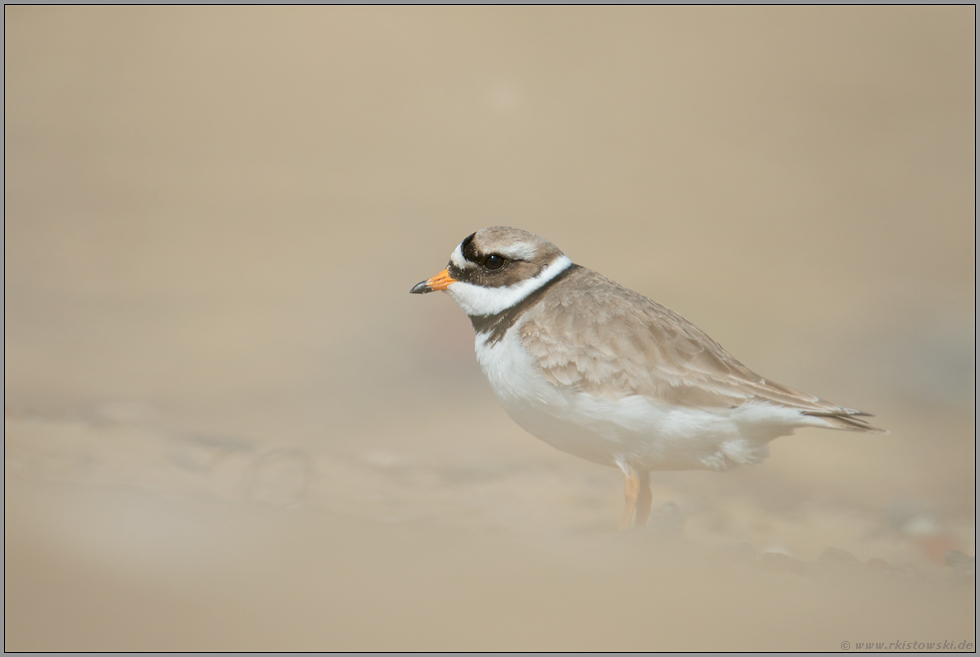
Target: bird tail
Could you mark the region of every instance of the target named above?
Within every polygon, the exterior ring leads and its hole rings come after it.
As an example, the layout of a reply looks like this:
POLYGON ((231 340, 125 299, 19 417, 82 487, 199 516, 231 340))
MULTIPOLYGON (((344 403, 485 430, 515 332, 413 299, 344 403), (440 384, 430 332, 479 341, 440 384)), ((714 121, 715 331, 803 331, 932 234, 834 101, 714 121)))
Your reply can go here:
POLYGON ((852 409, 842 409, 831 411, 804 411, 803 415, 821 418, 825 427, 834 429, 856 431, 870 433, 889 434, 887 430, 873 426, 864 417, 875 417, 872 414, 852 409))

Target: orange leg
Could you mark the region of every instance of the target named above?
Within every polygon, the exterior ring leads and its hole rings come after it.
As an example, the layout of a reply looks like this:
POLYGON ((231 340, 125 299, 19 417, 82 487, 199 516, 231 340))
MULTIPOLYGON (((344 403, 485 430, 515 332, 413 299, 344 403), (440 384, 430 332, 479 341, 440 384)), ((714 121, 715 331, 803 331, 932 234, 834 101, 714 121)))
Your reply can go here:
POLYGON ((634 527, 644 527, 648 520, 651 512, 652 502, 652 492, 650 486, 649 472, 644 471, 638 473, 639 487, 635 516, 634 527))
POLYGON ((631 527, 641 527, 645 526, 650 516, 652 503, 652 493, 649 480, 649 472, 643 471, 638 473, 627 465, 620 465, 625 478, 625 486, 624 490, 625 504, 623 515, 620 524, 620 530, 625 530, 631 527))
POLYGON ((625 506, 621 522, 619 527, 621 531, 630 528, 636 507, 640 486, 640 482, 635 472, 630 469, 624 469, 625 483, 625 487, 624 491, 625 497, 625 506))

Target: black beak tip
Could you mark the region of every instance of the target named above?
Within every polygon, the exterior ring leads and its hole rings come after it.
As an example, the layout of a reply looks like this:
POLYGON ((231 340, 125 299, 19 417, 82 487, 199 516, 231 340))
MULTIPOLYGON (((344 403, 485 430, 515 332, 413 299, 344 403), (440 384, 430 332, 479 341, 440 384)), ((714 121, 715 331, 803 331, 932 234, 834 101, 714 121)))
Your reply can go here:
POLYGON ((411 288, 410 294, 424 294, 432 291, 430 287, 427 285, 426 281, 422 281, 411 288))

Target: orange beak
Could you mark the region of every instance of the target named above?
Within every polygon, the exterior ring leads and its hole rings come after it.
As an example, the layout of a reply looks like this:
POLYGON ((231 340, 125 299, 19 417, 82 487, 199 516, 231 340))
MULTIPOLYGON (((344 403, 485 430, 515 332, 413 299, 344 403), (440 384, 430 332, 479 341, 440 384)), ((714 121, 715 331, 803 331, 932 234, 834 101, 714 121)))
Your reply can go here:
POLYGON ((413 294, 423 294, 435 291, 439 291, 447 289, 453 283, 457 281, 451 277, 447 269, 424 281, 419 283, 409 291, 413 294))

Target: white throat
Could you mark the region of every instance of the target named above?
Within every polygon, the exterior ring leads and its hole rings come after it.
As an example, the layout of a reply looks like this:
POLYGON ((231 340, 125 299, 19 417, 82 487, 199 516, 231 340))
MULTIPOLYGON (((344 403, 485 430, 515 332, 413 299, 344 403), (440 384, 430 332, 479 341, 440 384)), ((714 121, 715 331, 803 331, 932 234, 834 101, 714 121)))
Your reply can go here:
POLYGON ((459 281, 453 283, 446 289, 452 297, 468 316, 487 316, 497 314, 515 305, 572 265, 571 259, 563 255, 553 261, 536 276, 513 285, 502 287, 485 287, 459 281))

